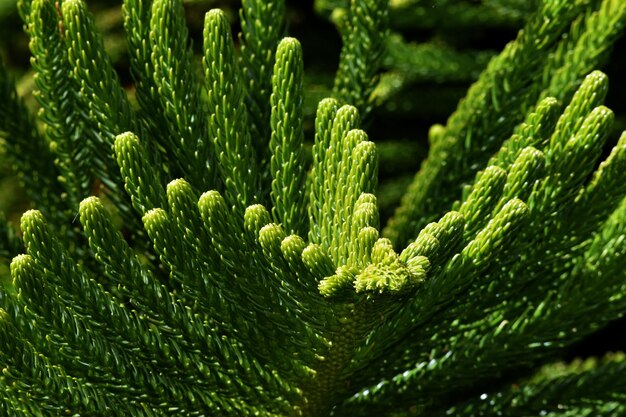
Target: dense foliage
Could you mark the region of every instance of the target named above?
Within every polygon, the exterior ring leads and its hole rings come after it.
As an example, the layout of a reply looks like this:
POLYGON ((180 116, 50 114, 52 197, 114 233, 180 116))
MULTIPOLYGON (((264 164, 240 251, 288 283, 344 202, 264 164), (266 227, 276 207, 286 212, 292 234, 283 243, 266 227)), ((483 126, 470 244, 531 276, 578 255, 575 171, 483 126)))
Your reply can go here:
POLYGON ((336 23, 342 42, 337 71, 308 129, 305 93, 316 83, 305 80, 301 42, 287 35, 284 1, 242 0, 238 40, 224 12, 215 8, 205 14, 200 57, 191 46, 182 0, 124 0, 123 14, 133 86, 124 88, 84 0, 19 0, 19 10, 29 37, 39 117, 25 105, 5 67, 0 67, 0 132, 5 160, 35 208, 22 214, 19 231, 4 216, 0 220, 0 259, 10 260, 10 281, 0 289, 0 411, 6 416, 234 416, 387 416, 424 415, 495 416, 626 416, 624 358, 620 353, 565 365, 557 363, 564 350, 625 315, 626 305, 626 132, 615 141, 614 113, 603 104, 608 90, 608 77, 599 70, 626 23, 626 3, 620 0, 485 1, 480 6, 461 1, 441 1, 442 11, 420 21, 432 1, 317 1, 316 10, 336 23), (446 123, 430 128, 428 154, 388 222, 381 222, 377 195, 378 151, 363 129, 381 104, 400 101, 418 79, 436 79, 440 67, 440 82, 478 78, 446 123), (456 51, 443 41, 417 46, 404 41, 398 33, 416 21, 445 32, 446 25, 488 25, 472 15, 498 25, 524 26, 499 55, 484 51, 456 51), (437 64, 415 71, 420 62, 437 64))

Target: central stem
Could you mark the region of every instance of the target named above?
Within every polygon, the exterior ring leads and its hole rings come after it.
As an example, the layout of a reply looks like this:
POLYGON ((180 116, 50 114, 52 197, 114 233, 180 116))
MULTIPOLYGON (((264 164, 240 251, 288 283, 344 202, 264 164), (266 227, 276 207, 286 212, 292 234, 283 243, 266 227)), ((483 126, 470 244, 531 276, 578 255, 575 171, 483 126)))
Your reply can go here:
POLYGON ((304 387, 305 399, 300 409, 302 417, 317 417, 326 416, 337 402, 348 390, 347 370, 356 349, 363 341, 371 328, 371 323, 365 311, 365 303, 349 304, 344 310, 342 309, 344 313, 339 321, 339 325, 330 341, 330 346, 326 355, 319 361, 319 365, 315 369, 316 374, 309 383, 304 387))

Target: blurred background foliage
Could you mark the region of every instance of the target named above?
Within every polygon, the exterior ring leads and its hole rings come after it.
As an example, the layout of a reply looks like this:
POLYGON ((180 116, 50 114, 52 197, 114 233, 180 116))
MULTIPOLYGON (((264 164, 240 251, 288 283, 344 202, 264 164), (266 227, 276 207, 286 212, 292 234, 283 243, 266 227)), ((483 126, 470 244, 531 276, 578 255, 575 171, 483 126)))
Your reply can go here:
MULTIPOLYGON (((377 144, 380 157, 380 180, 378 198, 383 222, 390 216, 427 152, 429 130, 433 125, 444 124, 470 85, 493 56, 515 37, 529 15, 533 13, 539 0, 390 0, 391 31, 383 70, 372 98, 375 107, 366 122, 367 133, 377 144)), ((341 30, 348 0, 287 0, 289 34, 300 39, 305 53, 307 137, 312 143, 312 120, 318 101, 330 95, 341 46, 341 30)), ((0 0, 0 57, 16 79, 20 94, 33 111, 38 110, 33 95, 34 84, 29 62, 28 42, 16 9, 17 0, 0 0)), ((121 13, 121 0, 88 0, 88 5, 95 14, 98 27, 105 35, 105 45, 131 97, 133 93, 121 13)), ((610 76, 611 86, 606 104, 616 112, 615 143, 619 131, 626 129, 626 59, 624 54, 613 53, 603 69, 610 76)), ((200 52, 204 13, 211 8, 222 8, 233 24, 233 30, 238 32, 238 12, 240 0, 185 0, 187 19, 200 66, 200 52)), ((2 156, 0 147, 0 213, 6 213, 9 220, 16 222, 29 205, 2 156)), ((624 323, 617 323, 603 331, 603 350, 624 349, 624 340, 611 336, 617 329, 624 329, 624 323)), ((577 347, 573 354, 593 353, 596 348, 589 344, 577 347)), ((626 51, 626 39, 621 39, 615 47, 616 51, 626 51)), ((0 271, 0 276, 7 276, 6 271, 0 271)))

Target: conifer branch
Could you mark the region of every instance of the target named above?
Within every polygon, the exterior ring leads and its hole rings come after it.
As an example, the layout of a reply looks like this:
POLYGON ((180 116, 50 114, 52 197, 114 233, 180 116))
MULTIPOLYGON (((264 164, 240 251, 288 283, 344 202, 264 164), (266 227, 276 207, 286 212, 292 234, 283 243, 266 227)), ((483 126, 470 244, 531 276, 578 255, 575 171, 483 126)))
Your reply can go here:
POLYGON ((212 145, 207 134, 206 122, 208 117, 200 99, 200 91, 193 63, 193 53, 190 47, 182 2, 178 0, 153 0, 150 24, 150 38, 151 60, 154 74, 149 74, 154 80, 157 103, 151 103, 161 109, 162 126, 166 128, 165 152, 173 154, 179 172, 184 176, 198 189, 202 190, 213 187, 215 183, 212 145))
POLYGON ((164 157, 160 158, 165 162, 163 166, 174 176, 181 174, 175 170, 180 169, 178 164, 167 163, 166 153, 172 139, 169 135, 169 126, 164 117, 154 117, 155 111, 161 107, 158 91, 154 76, 155 68, 152 60, 151 24, 153 0, 124 0, 122 8, 125 29, 127 36, 130 59, 130 72, 135 83, 135 97, 139 105, 138 115, 141 125, 151 136, 156 151, 164 157))
POLYGON ((550 83, 541 96, 559 96, 566 100, 575 92, 581 78, 596 68, 598 64, 604 61, 616 39, 623 33, 626 23, 626 4, 618 0, 606 0, 599 3, 597 9, 588 11, 584 16, 573 23, 567 37, 558 47, 551 58, 551 63, 544 69, 550 76, 550 83))
POLYGON ((85 133, 87 121, 84 114, 84 110, 77 106, 78 102, 79 86, 75 80, 66 76, 72 69, 68 60, 68 55, 63 33, 60 28, 60 17, 52 1, 42 0, 34 0, 31 6, 32 10, 29 21, 30 47, 33 56, 31 63, 36 72, 35 83, 38 89, 37 98, 42 107, 41 118, 46 124, 46 135, 55 156, 55 162, 61 175, 58 179, 64 183, 64 190, 67 195, 67 206, 76 207, 81 199, 89 194, 93 177, 92 166, 92 145, 81 142, 85 133))
POLYGON ((303 61, 301 47, 298 41, 292 38, 284 38, 278 46, 272 80, 271 111, 271 136, 269 147, 271 153, 270 168, 272 175, 271 194, 273 206, 274 217, 281 222, 287 231, 297 234, 304 235, 306 229, 305 216, 305 197, 304 190, 306 174, 304 167, 303 112, 303 61))
MULTIPOLYGON (((322 195, 322 203, 319 212, 313 214, 313 219, 319 218, 320 236, 311 239, 313 243, 321 244, 324 249, 329 251, 335 263, 344 262, 339 253, 342 249, 340 241, 343 219, 336 217, 335 209, 352 208, 352 205, 338 207, 338 202, 343 200, 347 188, 350 184, 343 182, 347 178, 339 176, 341 167, 345 167, 351 163, 348 159, 356 145, 364 138, 361 134, 353 134, 348 142, 348 133, 359 126, 360 120, 358 112, 354 107, 346 105, 337 110, 332 125, 329 136, 325 135, 316 139, 323 140, 329 145, 315 145, 318 164, 312 168, 323 178, 323 183, 313 177, 311 185, 313 189, 310 196, 322 195), (323 192, 318 192, 317 187, 321 188, 323 192), (339 163, 343 160, 343 164, 339 163)), ((362 192, 371 192, 371 189, 363 189, 362 192)), ((333 112, 332 106, 327 110, 333 112)))
MULTIPOLYGON (((315 121, 315 139, 312 150, 312 162, 311 173, 308 180, 308 188, 309 202, 308 206, 309 222, 309 233, 308 237, 311 242, 319 244, 322 242, 322 225, 325 224, 326 216, 323 210, 324 194, 326 189, 324 188, 325 182, 327 165, 326 160, 326 154, 331 143, 331 133, 337 111, 339 107, 339 103, 334 99, 327 98, 321 101, 318 106, 315 121)), ((328 245, 328 241, 326 241, 324 245, 328 245)))
POLYGON ((89 110, 90 117, 97 126, 92 138, 95 150, 94 159, 94 167, 98 176, 111 191, 111 196, 122 197, 118 192, 120 185, 119 177, 114 174, 117 170, 110 151, 116 136, 124 131, 138 131, 137 120, 118 78, 104 49, 103 40, 95 26, 93 18, 82 0, 65 0, 62 5, 62 15, 69 61, 73 69, 73 76, 80 85, 83 102, 89 110))
POLYGON ((348 15, 340 26, 343 44, 338 68, 333 89, 333 94, 341 103, 356 106, 363 115, 369 114, 371 95, 375 86, 380 65, 381 65, 387 38, 389 0, 373 0, 359 1, 351 0, 348 15))
MULTIPOLYGON (((542 71, 555 67, 537 58, 555 49, 561 33, 565 31, 577 15, 588 8, 590 2, 586 1, 576 3, 560 1, 541 2, 539 10, 528 22, 515 41, 510 43, 501 54, 492 60, 477 82, 472 86, 454 114, 449 119, 443 139, 435 143, 399 207, 383 233, 399 246, 408 243, 421 227, 441 213, 459 190, 465 175, 473 175, 470 161, 479 162, 474 166, 480 166, 501 144, 503 139, 513 133, 513 129, 521 120, 509 116, 525 112, 512 109, 526 109, 533 105, 548 84, 541 81, 542 71), (536 83, 533 89, 524 88, 528 83, 536 83), (433 202, 441 205, 433 211, 433 202), (478 113, 474 110, 478 108, 485 109, 478 113)), ((567 99, 568 90, 555 92, 557 98, 567 99)), ((584 67, 572 67, 570 73, 581 70, 578 80, 584 75, 584 67)))
POLYGON ((30 23, 30 19, 32 7, 32 0, 17 0, 17 11, 23 23, 24 21, 24 29, 28 31, 28 26, 30 23))
POLYGON ((160 173, 156 171, 148 158, 144 146, 140 143, 139 138, 132 133, 127 132, 117 136, 113 147, 121 175, 124 182, 126 191, 130 195, 133 207, 138 213, 142 215, 154 208, 165 206, 166 198, 163 188, 159 181, 160 173))
MULTIPOLYGON (((66 337, 70 335, 75 338, 68 341, 73 346, 84 349, 90 349, 94 360, 115 360, 115 367, 111 369, 112 364, 105 362, 101 365, 113 373, 113 381, 120 379, 120 385, 129 380, 131 386, 142 386, 155 393, 167 386, 164 398, 149 406, 153 410, 161 409, 166 410, 174 404, 179 407, 190 401, 187 406, 198 400, 209 409, 227 409, 243 411, 250 406, 241 401, 230 399, 222 395, 216 385, 233 385, 234 381, 224 373, 216 370, 210 359, 199 356, 196 349, 187 345, 188 341, 178 339, 164 328, 157 332, 149 330, 149 326, 124 307, 115 303, 110 295, 72 264, 67 254, 48 234, 42 216, 35 211, 24 214, 22 225, 28 250, 36 255, 36 261, 50 283, 58 285, 59 297, 44 297, 45 300, 59 300, 41 304, 40 314, 48 314, 48 320, 56 320, 60 317, 73 317, 74 323, 68 321, 66 337), (189 375, 181 381, 162 375, 153 381, 149 375, 157 375, 153 367, 158 365, 161 369, 183 367, 190 371, 190 364, 195 364, 193 373, 196 377, 189 375), (76 298, 82 295, 77 288, 83 288, 82 296, 92 301, 89 305, 80 305, 76 298), (46 251, 57 253, 56 262, 51 264, 44 257, 46 251), (128 373, 134 363, 141 363, 142 372, 133 375, 128 373), (154 355, 158 355, 160 359, 154 366, 146 360, 154 355), (71 308, 72 312, 64 314, 51 308, 56 305, 62 310, 71 308), (137 346, 130 355, 122 346, 137 346), (118 337, 123 333, 128 338, 122 343, 118 337), (101 346, 102 352, 92 350, 94 345, 101 346), (176 392, 190 392, 183 398, 176 392), (88 334, 94 338, 85 340, 88 334)), ((34 287, 22 283, 21 288, 34 287)), ((223 340, 223 346, 228 346, 228 340, 223 340)), ((244 385, 238 387, 245 390, 244 385)))
POLYGON ((412 85, 423 82, 462 82, 475 80, 493 57, 495 53, 491 51, 460 51, 446 45, 441 45, 435 42, 427 43, 421 43, 405 42, 399 34, 391 34, 387 42, 386 53, 382 66, 389 71, 381 75, 377 84, 371 95, 371 100, 375 106, 379 106, 385 102, 390 101, 404 89, 412 85))
MULTIPOLYGON (((489 0, 478 3, 460 3, 454 0, 403 0, 390 2, 389 16, 392 27, 402 30, 439 28, 448 29, 453 28, 457 30, 471 28, 477 26, 489 28, 509 27, 523 20, 537 8, 539 0, 518 1, 514 0, 489 0)), ((350 6, 350 0, 315 0, 315 8, 318 13, 327 14, 332 13, 337 14, 350 6)))
POLYGON ((539 102, 534 110, 529 113, 524 121, 515 130, 513 134, 509 139, 505 140, 500 148, 490 159, 488 164, 506 168, 516 160, 523 149, 530 147, 544 148, 552 134, 552 133, 561 114, 561 105, 554 97, 547 97, 539 102))
POLYGON ((474 236, 487 222, 490 218, 492 211, 500 199, 507 179, 507 172, 501 168, 489 166, 482 172, 477 175, 477 180, 474 185, 471 192, 467 198, 459 208, 459 213, 465 220, 465 240, 474 236))
POLYGON ((158 313, 154 311, 149 312, 157 316, 164 315, 175 318, 174 312, 171 308, 172 300, 167 288, 158 282, 149 269, 143 265, 138 257, 114 226, 111 217, 97 197, 91 197, 82 201, 80 205, 80 220, 95 258, 102 266, 108 280, 112 283, 119 285, 119 291, 132 299, 132 303, 147 310, 157 307, 166 311, 158 313))
MULTIPOLYGON (((27 340, 20 337, 19 321, 12 317, 4 310, 0 310, 0 329, 2 348, 2 362, 11 367, 11 372, 2 383, 3 391, 7 392, 4 404, 9 413, 15 409, 23 414, 27 411, 40 411, 42 406, 53 412, 63 410, 63 405, 50 406, 51 400, 64 400, 73 405, 78 412, 96 412, 104 407, 105 401, 102 394, 94 387, 86 384, 83 379, 69 376, 63 367, 53 364, 50 359, 43 355, 27 340), (24 391, 17 387, 19 381, 27 386, 29 395, 25 395, 24 391), (15 399, 7 404, 7 400, 11 397, 15 399)), ((19 276, 31 276, 33 267, 32 258, 24 255, 15 258, 12 264, 12 275, 19 280, 19 276)), ((119 404, 120 409, 127 410, 128 405, 119 404)), ((113 399, 113 403, 117 406, 117 399, 113 399)))
POLYGON ((213 291, 218 290, 217 306, 224 310, 216 312, 229 321, 236 317, 240 317, 242 326, 237 332, 241 332, 242 342, 248 347, 251 354, 275 364, 280 369, 286 369, 287 375, 296 375, 309 374, 304 366, 312 357, 294 358, 294 362, 285 363, 285 356, 292 357, 295 347, 292 342, 298 340, 298 346, 305 340, 317 346, 317 337, 306 324, 312 322, 301 314, 311 314, 298 305, 297 293, 292 286, 294 277, 289 270, 276 271, 275 256, 269 258, 266 252, 268 244, 280 247, 280 233, 275 240, 266 234, 271 226, 269 214, 262 206, 251 206, 246 211, 243 228, 240 222, 232 213, 223 197, 216 190, 201 195, 198 205, 206 231, 210 239, 208 248, 215 262, 219 262, 220 268, 210 275, 213 291), (247 255, 242 259, 242 240, 247 255), (267 345, 268 336, 273 342, 267 345), (242 277, 233 282, 232 277, 242 277), (271 309, 263 308, 271 304, 271 309))
POLYGON ((574 203, 569 218, 576 219, 586 218, 586 222, 576 222, 573 232, 582 235, 592 232, 598 225, 601 220, 607 218, 609 214, 613 212, 626 195, 626 184, 618 179, 626 164, 626 134, 622 133, 618 142, 609 155, 600 165, 594 173, 592 178, 583 190, 581 190, 574 203))
POLYGON ((222 11, 212 10, 206 14, 204 29, 204 64, 206 80, 208 84, 208 99, 212 114, 209 121, 209 133, 213 141, 219 162, 220 175, 225 186, 225 195, 229 204, 235 207, 242 214, 246 206, 255 203, 258 199, 258 179, 254 175, 257 169, 250 132, 247 121, 247 111, 245 106, 244 91, 239 80, 240 72, 235 57, 233 41, 230 32, 230 27, 222 11))
MULTIPOLYGON (((266 166, 269 160, 268 147, 271 133, 269 124, 271 109, 270 97, 272 92, 271 81, 277 47, 285 32, 285 17, 286 11, 284 0, 261 1, 257 0, 243 0, 240 14, 241 26, 240 42, 241 48, 240 66, 243 80, 246 84, 247 98, 246 103, 248 110, 251 133, 260 166, 266 166)), ((269 178, 270 171, 266 174, 269 178)))
MULTIPOLYGON (((606 320, 614 318, 624 300, 609 296, 620 292, 622 273, 615 273, 615 262, 625 256, 618 243, 622 230, 622 209, 617 210, 606 224, 606 230, 596 236, 594 246, 586 255, 572 250, 577 240, 553 238, 579 221, 568 216, 568 211, 556 207, 568 207, 577 196, 572 190, 581 189, 582 181, 593 168, 601 145, 605 140, 612 121, 611 113, 598 104, 605 87, 603 74, 595 73, 587 77, 556 125, 551 139, 545 142, 546 152, 544 178, 539 177, 529 196, 529 222, 516 242, 525 252, 520 261, 510 267, 505 263, 496 269, 482 271, 490 278, 470 285, 468 293, 456 298, 455 307, 420 324, 414 318, 421 307, 432 313, 434 307, 423 304, 433 302, 442 291, 438 288, 423 301, 408 308, 410 320, 419 329, 413 340, 430 340, 431 335, 443 338, 434 357, 436 366, 431 368, 427 359, 418 362, 413 370, 395 377, 388 386, 369 389, 367 403, 371 405, 371 400, 387 404, 391 396, 397 396, 399 386, 417 384, 422 387, 426 377, 436 381, 451 367, 456 367, 457 378, 467 374, 468 381, 476 376, 469 369, 487 369, 486 361, 476 365, 458 356, 456 352, 467 352, 475 346, 489 350, 489 358, 495 355, 516 356, 523 345, 533 347, 533 355, 524 355, 532 363, 590 332, 606 320), (572 252, 581 254, 576 260, 578 281, 572 280, 565 283, 559 271, 568 263, 562 259, 572 256, 572 252), (604 283, 603 295, 581 313, 580 305, 588 294, 599 295, 597 273, 604 273, 616 280, 604 283), (543 343, 532 338, 548 330, 543 326, 554 325, 557 316, 562 330, 559 336, 543 343), (525 302, 507 303, 508 295, 534 284, 538 289, 527 293, 525 302), (594 273, 582 266, 599 253, 603 253, 601 266, 594 273), (537 266, 531 261, 546 251, 554 261, 537 266), (582 319, 582 314, 595 317, 594 322, 582 319), (555 277, 554 281, 546 282, 545 276, 555 277), (568 138, 564 145, 560 138, 568 138)), ((397 346, 387 351, 385 368, 407 369, 407 352, 424 350, 426 344, 417 342, 397 346), (397 357, 397 363, 389 357, 397 357)), ((479 244, 472 242, 460 253, 474 256, 473 266, 481 266, 479 244)), ((397 325, 388 332, 383 331, 373 337, 371 342, 386 340, 398 331, 397 325)), ((442 272, 443 277, 454 265, 463 266, 462 256, 453 258, 442 272)), ((505 252, 507 257, 523 253, 510 242, 505 252)), ((518 158, 536 153, 527 147, 518 158)), ((428 392, 422 394, 432 399, 437 393, 428 392)), ((449 391, 444 387, 437 387, 444 394, 449 391)), ((396 402, 403 403, 402 397, 394 397, 396 402)), ((493 369, 491 375, 499 373, 502 369, 493 369)), ((367 373, 359 370, 359 379, 367 373)), ((457 276, 467 276, 468 272, 462 272, 457 276)), ((471 353, 472 361, 479 357, 471 353)), ((404 321, 397 317, 395 323, 404 321)))
POLYGON ((559 364, 546 367, 530 380, 520 386, 515 386, 491 395, 484 394, 461 405, 447 410, 448 413, 460 413, 470 416, 516 415, 530 412, 556 416, 567 415, 611 416, 623 412, 621 404, 623 389, 619 375, 623 373, 624 363, 623 354, 614 354, 600 361, 592 358, 584 361, 578 360, 571 364, 559 364))
MULTIPOLYGON (((439 82, 450 81, 458 82, 474 80, 495 54, 491 51, 458 51, 446 46, 438 45, 434 43, 406 43, 399 34, 390 35, 386 49, 388 51, 384 60, 384 66, 397 73, 404 75, 408 81, 413 82, 426 81, 430 80, 439 82)), ((380 85, 375 88, 380 89, 380 85)))
MULTIPOLYGON (((219 343, 214 334, 216 323, 213 319, 208 323, 189 309, 181 296, 172 293, 148 270, 140 262, 114 228, 108 215, 97 198, 90 198, 81 203, 81 221, 89 238, 90 245, 94 251, 99 262, 103 264, 108 275, 113 281, 123 285, 122 294, 126 293, 137 307, 142 309, 154 320, 160 323, 159 327, 160 331, 172 337, 182 338, 185 349, 199 349, 213 359, 198 359, 198 370, 203 374, 202 379, 213 380, 216 374, 221 374, 222 370, 217 370, 209 363, 216 359, 216 355, 234 355, 242 357, 243 353, 240 344, 222 335, 219 343)), ((252 358, 248 358, 249 363, 237 363, 242 368, 237 372, 245 372, 251 380, 266 387, 269 393, 282 383, 267 372, 262 372, 260 364, 252 358)), ((192 293, 195 300, 202 300, 210 294, 205 290, 192 293)), ((210 311, 216 308, 209 302, 201 302, 202 307, 210 311)), ((185 281, 184 290, 195 285, 190 279, 185 281)), ((219 377, 229 379, 226 375, 219 377)))

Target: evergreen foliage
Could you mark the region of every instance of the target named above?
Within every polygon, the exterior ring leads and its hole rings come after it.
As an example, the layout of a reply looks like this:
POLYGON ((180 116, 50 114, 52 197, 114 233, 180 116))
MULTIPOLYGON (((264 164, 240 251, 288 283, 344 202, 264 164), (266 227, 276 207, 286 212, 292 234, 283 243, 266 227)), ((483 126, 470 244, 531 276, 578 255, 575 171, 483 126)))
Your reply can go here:
MULTIPOLYGON (((371 99, 378 105, 398 106, 398 98, 405 96, 410 97, 417 84, 433 82, 440 86, 456 84, 475 80, 496 52, 488 48, 480 49, 467 46, 466 38, 475 36, 476 32, 519 29, 537 7, 538 2, 534 0, 518 1, 503 1, 481 0, 475 1, 453 0, 438 1, 428 0, 401 0, 389 2, 389 18, 392 31, 387 43, 383 67, 386 71, 382 75, 371 99), (426 42, 414 42, 416 31, 418 39, 428 38, 426 42)), ((315 8, 318 13, 330 19, 337 27, 342 37, 347 36, 349 29, 345 23, 350 0, 315 0, 315 8)), ((411 99, 402 100, 402 107, 415 107, 411 99)))
MULTIPOLYGON (((0 66, 0 136, 4 152, 36 208, 23 214, 19 233, 0 216, 0 261, 10 258, 11 284, 0 288, 0 414, 10 416, 407 416, 412 415, 625 416, 624 356, 620 354, 568 365, 555 364, 564 350, 626 313, 626 132, 603 160, 603 149, 612 142, 614 113, 604 105, 609 79, 597 69, 626 24, 626 3, 620 0, 542 0, 534 8, 517 0, 490 0, 454 16, 452 4, 443 14, 459 24, 486 10, 504 20, 530 16, 516 39, 492 59, 445 125, 431 128, 429 153, 391 220, 382 226, 377 198, 378 150, 362 127, 376 102, 376 82, 385 57, 402 55, 407 46, 388 39, 388 19, 401 26, 400 2, 373 0, 342 2, 345 11, 336 12, 343 43, 332 95, 318 103, 310 158, 306 158, 303 52, 298 40, 285 36, 284 1, 243 0, 239 50, 224 12, 211 9, 204 18, 202 69, 197 66, 185 24, 183 0, 124 0, 124 15, 136 101, 130 100, 104 49, 103 41, 83 0, 20 0, 19 7, 30 41, 40 106, 38 122, 26 109, 4 67, 0 66)), ((433 2, 417 0, 405 2, 424 8, 433 2)))

